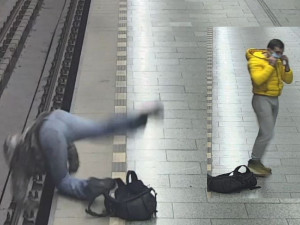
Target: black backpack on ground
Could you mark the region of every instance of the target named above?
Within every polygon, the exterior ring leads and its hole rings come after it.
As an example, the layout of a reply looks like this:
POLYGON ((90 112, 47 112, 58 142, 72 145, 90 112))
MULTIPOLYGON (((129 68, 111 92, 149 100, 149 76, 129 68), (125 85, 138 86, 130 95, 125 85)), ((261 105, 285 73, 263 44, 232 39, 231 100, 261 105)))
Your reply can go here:
POLYGON ((86 210, 87 213, 93 216, 100 217, 110 216, 114 217, 118 217, 127 220, 147 220, 151 218, 156 215, 157 209, 156 211, 157 204, 156 197, 157 195, 154 189, 149 187, 145 186, 141 180, 138 180, 136 173, 133 171, 128 171, 126 177, 126 184, 119 178, 115 179, 118 185, 118 187, 115 192, 115 198, 108 194, 104 194, 105 199, 104 204, 105 204, 106 212, 100 214, 93 212, 90 208, 95 199, 89 202, 88 207, 86 210))
POLYGON ((211 191, 221 193, 230 193, 239 192, 244 189, 248 189, 252 190, 253 189, 259 188, 261 187, 255 185, 257 185, 257 180, 254 174, 250 171, 248 167, 244 165, 243 165, 236 167, 234 171, 214 177, 208 175, 207 182, 208 191, 211 191), (247 172, 243 173, 239 172, 240 167, 245 167, 247 172))

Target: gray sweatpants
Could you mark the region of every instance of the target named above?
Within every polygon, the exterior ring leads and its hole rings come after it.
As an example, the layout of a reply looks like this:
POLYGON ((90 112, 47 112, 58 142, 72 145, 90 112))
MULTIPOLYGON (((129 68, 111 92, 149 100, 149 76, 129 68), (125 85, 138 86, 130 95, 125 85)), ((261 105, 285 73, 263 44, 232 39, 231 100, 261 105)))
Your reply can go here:
POLYGON ((254 160, 261 160, 265 152, 267 147, 271 140, 274 134, 274 130, 277 116, 278 114, 279 104, 278 97, 272 97, 268 96, 256 95, 254 93, 252 100, 252 105, 256 115, 259 126, 259 131, 253 147, 252 152, 251 158, 254 160))

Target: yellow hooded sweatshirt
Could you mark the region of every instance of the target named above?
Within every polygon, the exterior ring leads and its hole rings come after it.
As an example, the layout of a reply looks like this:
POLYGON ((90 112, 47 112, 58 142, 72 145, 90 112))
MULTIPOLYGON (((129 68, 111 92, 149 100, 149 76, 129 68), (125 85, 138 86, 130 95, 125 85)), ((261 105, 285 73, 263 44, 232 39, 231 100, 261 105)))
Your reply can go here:
POLYGON ((279 58, 275 67, 270 65, 268 59, 264 54, 268 50, 260 49, 254 49, 252 48, 247 50, 246 57, 248 61, 248 69, 251 76, 252 83, 253 87, 253 93, 256 94, 270 96, 280 96, 283 88, 283 82, 290 84, 293 80, 293 71, 285 72, 285 67, 282 62, 279 58))

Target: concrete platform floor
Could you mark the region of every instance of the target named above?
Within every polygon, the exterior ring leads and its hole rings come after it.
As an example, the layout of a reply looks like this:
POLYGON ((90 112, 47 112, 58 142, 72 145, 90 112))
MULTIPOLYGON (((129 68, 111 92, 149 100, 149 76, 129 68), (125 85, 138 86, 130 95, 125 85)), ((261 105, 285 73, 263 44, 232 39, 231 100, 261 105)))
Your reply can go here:
MULTIPOLYGON (((223 26, 250 27, 268 26, 267 33, 272 35, 272 27, 279 26, 298 26, 300 19, 300 3, 296 0, 279 1, 263 0, 256 1, 250 0, 201 0, 197 1, 181 0, 165 0, 161 1, 145 0, 129 0, 123 10, 127 10, 127 112, 138 109, 143 102, 160 100, 165 106, 165 118, 162 124, 150 119, 149 124, 143 134, 127 137, 127 168, 136 170, 141 179, 155 188, 158 193, 158 218, 147 222, 126 222, 126 224, 155 224, 159 225, 174 224, 207 225, 246 224, 268 224, 289 225, 300 224, 300 204, 298 199, 294 198, 289 194, 288 198, 282 199, 280 195, 273 198, 241 198, 241 196, 211 196, 206 193, 207 155, 207 112, 206 91, 207 37, 207 28, 223 26)), ((62 217, 58 216, 56 224, 107 223, 107 220, 92 218, 84 214, 84 204, 73 212, 73 202, 64 202, 61 206, 70 212, 62 217)), ((100 15, 105 11, 101 11, 106 4, 102 1, 92 1, 94 5, 91 12, 91 17, 100 15)), ((83 54, 82 60, 91 64, 96 78, 98 68, 99 59, 95 56, 86 61, 83 54)), ((102 45, 99 34, 91 32, 96 36, 85 45, 102 45)), ((91 28, 107 20, 103 19, 89 20, 91 28)), ((99 96, 114 94, 104 88, 99 90, 99 96)), ((228 47, 229 42, 224 42, 222 38, 218 46, 228 47)), ((262 36, 269 38, 265 33, 250 33, 256 37, 262 36)), ((125 224, 120 220, 111 220, 110 224, 125 224)), ((240 31, 236 27, 235 32, 250 32, 246 28, 240 31)), ((244 45, 239 45, 237 50, 244 51, 244 45)), ((260 43, 242 41, 246 45, 260 43)), ((287 38, 287 44, 291 41, 291 37, 284 34, 287 38)), ((86 77, 80 76, 81 82, 85 82, 86 77)), ((217 137, 213 137, 214 141, 218 141, 217 137)), ((77 92, 78 99, 82 96, 77 92)), ((279 194, 282 187, 278 186, 279 194)), ((238 68, 246 69, 244 65, 238 68)), ((112 8, 118 6, 111 4, 112 8)), ((232 36, 226 36, 230 40, 232 36)), ((85 110, 91 109, 86 106, 85 110)), ((99 27, 97 32, 103 28, 99 27)), ((273 161, 278 162, 278 158, 273 161)))
POLYGON ((272 168, 272 175, 267 178, 258 178, 258 184, 263 188, 234 195, 236 196, 256 198, 299 198, 300 187, 299 176, 300 169, 299 165, 300 147, 299 120, 300 113, 299 108, 299 64, 298 66, 300 52, 298 36, 300 29, 297 27, 257 28, 214 28, 214 73, 213 96, 213 106, 212 173, 214 175, 231 171, 238 165, 246 165, 251 155, 253 145, 258 132, 258 125, 256 121, 256 117, 251 105, 252 97, 252 87, 245 57, 245 53, 248 48, 265 48, 269 41, 274 38, 278 38, 284 41, 285 45, 285 54, 289 57, 290 63, 294 72, 294 82, 291 84, 285 84, 282 94, 279 98, 279 112, 275 130, 275 136, 263 159, 264 164, 272 168), (260 36, 255 34, 264 34, 260 36))

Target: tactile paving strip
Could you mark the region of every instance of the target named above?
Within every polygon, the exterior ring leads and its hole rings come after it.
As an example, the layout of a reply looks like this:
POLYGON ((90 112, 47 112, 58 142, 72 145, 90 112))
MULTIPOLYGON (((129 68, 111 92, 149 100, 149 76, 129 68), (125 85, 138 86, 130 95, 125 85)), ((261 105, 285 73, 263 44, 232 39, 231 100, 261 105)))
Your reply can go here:
MULTIPOLYGON (((115 116, 126 116, 127 112, 127 0, 120 0, 119 3, 118 27, 117 50, 117 65, 115 91, 115 116)), ((113 145, 113 150, 112 173, 112 178, 117 178, 119 177, 125 180, 127 168, 126 163, 126 133, 122 133, 114 136, 113 145)), ((109 221, 109 225, 125 225, 125 221, 118 218, 111 217, 109 221)))
MULTIPOLYGON (((212 169, 212 113, 213 99, 212 95, 213 89, 213 28, 209 27, 207 31, 207 100, 206 98, 207 106, 207 172, 210 176, 211 175, 212 169)), ((207 193, 208 197, 210 197, 212 193, 208 192, 207 193)))

